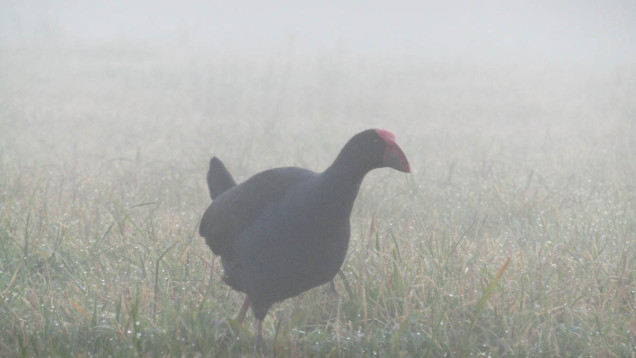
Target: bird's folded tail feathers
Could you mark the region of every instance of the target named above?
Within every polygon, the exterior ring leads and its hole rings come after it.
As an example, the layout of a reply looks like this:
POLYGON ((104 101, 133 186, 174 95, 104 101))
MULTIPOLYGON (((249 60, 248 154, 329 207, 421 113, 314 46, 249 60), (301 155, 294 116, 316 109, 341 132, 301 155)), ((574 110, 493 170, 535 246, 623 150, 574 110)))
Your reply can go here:
POLYGON ((237 185, 232 176, 226 168, 220 159, 213 157, 210 161, 209 172, 208 170, 207 179, 208 187, 210 196, 213 201, 215 199, 224 192, 237 185))

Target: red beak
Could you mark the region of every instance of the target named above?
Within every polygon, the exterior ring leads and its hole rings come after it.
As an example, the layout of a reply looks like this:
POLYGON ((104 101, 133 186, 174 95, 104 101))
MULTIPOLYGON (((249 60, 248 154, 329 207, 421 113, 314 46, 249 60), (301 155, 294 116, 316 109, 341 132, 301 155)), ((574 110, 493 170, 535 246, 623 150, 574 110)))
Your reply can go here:
POLYGON ((380 129, 376 129, 376 131, 380 137, 384 140, 387 146, 386 147, 383 158, 383 164, 386 166, 403 172, 410 173, 410 165, 404 153, 401 149, 396 142, 395 137, 391 132, 384 130, 380 129))

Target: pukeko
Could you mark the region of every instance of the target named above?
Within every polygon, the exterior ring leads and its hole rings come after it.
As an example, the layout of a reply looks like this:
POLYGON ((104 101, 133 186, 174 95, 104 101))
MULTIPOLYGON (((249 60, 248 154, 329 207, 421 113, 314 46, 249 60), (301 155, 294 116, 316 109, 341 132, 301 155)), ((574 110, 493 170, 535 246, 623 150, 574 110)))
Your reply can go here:
MULTIPOLYGON (((208 174, 207 175, 207 179, 210 196, 212 200, 216 199, 220 194, 236 185, 235 181, 220 159, 213 157, 210 161, 208 174)), ((333 279, 329 283, 329 292, 337 296, 338 292, 336 288, 333 279)))
POLYGON ((199 232, 213 252, 221 257, 224 273, 223 280, 233 289, 245 293, 246 297, 236 319, 242 323, 250 305, 257 321, 257 340, 262 339, 262 321, 273 304, 296 295, 332 280, 344 261, 350 237, 350 214, 364 176, 373 169, 387 167, 410 173, 410 164, 391 132, 380 129, 369 129, 355 135, 346 144, 332 164, 321 173, 295 167, 274 168, 259 173, 238 185, 220 160, 212 158, 208 175, 208 185, 212 202, 202 217, 199 232))

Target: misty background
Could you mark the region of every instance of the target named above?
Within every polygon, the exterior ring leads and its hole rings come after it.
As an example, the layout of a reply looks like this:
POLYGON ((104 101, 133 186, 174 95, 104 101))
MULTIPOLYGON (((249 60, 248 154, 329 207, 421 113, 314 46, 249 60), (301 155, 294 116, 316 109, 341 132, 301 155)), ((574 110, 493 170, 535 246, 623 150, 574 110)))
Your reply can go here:
POLYGON ((561 65, 616 65, 633 64, 636 59, 636 2, 632 1, 397 1, 210 1, 37 1, 31 0, 21 1, 1 0, 0 5, 0 40, 4 45, 44 44, 51 46, 67 46, 80 43, 125 43, 133 45, 188 46, 221 52, 234 51, 259 54, 283 50, 318 52, 325 51, 349 51, 370 56, 413 56, 428 60, 477 61, 500 63, 557 63, 561 65))
POLYGON ((636 12, 635 1, 487 1, 483 2, 279 1, 17 1, 0 0, 0 93, 4 99, 0 113, 0 143, 5 155, 26 164, 64 160, 90 162, 91 154, 99 158, 134 158, 179 161, 195 152, 191 165, 197 173, 210 153, 225 157, 240 153, 246 173, 271 166, 289 164, 320 168, 328 164, 337 148, 354 133, 369 127, 390 128, 407 148, 417 171, 417 161, 435 152, 452 153, 438 161, 451 163, 468 150, 491 148, 493 141, 503 150, 537 154, 549 142, 562 159, 593 142, 608 147, 627 142, 636 122, 636 12), (282 144, 272 137, 305 138, 301 143, 287 144, 299 149, 284 160, 276 152, 282 144), (332 148, 321 153, 314 148, 332 148))

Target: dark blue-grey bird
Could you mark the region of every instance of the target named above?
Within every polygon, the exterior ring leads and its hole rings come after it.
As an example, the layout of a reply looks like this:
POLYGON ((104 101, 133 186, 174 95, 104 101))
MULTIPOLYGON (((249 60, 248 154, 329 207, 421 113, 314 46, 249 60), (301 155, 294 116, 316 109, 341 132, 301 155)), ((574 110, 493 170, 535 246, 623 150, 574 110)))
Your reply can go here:
POLYGON ((223 279, 230 287, 247 295, 237 317, 238 321, 243 322, 247 309, 251 307, 257 322, 257 339, 262 339, 262 321, 273 304, 296 295, 332 280, 344 261, 349 242, 351 211, 364 176, 373 169, 387 167, 410 173, 410 164, 391 132, 379 129, 369 129, 355 135, 345 145, 333 163, 321 173, 295 167, 274 168, 259 173, 238 185, 220 160, 212 158, 208 175, 208 185, 212 202, 202 217, 199 232, 215 255, 220 255, 225 274, 223 279))

